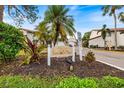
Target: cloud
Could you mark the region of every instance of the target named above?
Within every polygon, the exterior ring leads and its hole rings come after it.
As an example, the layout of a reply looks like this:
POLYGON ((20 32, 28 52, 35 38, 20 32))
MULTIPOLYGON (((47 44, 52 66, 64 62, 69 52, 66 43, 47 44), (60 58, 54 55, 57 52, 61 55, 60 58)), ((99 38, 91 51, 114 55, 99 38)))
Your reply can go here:
POLYGON ((79 6, 75 5, 70 7, 70 11, 74 11, 75 10, 79 8, 77 7, 79 6))

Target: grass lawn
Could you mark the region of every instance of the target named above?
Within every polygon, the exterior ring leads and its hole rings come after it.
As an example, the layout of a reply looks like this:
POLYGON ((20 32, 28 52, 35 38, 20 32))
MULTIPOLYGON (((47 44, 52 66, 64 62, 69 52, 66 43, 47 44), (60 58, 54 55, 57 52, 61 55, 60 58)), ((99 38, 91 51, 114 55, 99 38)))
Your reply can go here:
POLYGON ((54 76, 53 78, 49 77, 45 78, 41 78, 37 76, 36 77, 28 76, 0 76, 0 87, 3 88, 124 88, 124 79, 122 79, 115 77, 108 76, 101 78, 97 79, 99 78, 85 78, 73 77, 69 77, 65 78, 61 77, 55 78, 54 76))

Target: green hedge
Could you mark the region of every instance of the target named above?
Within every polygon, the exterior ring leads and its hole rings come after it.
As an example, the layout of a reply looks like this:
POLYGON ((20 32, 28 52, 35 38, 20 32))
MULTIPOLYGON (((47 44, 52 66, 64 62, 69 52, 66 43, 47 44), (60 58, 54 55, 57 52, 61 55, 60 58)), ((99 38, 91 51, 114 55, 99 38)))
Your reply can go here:
POLYGON ((124 46, 118 46, 119 49, 124 50, 124 46))
POLYGON ((55 87, 57 84, 59 80, 59 78, 40 78, 37 76, 33 77, 29 76, 0 76, 0 88, 44 88, 55 87))
POLYGON ((0 22, 0 58, 2 61, 3 62, 7 62, 9 58, 10 61, 10 59, 14 59, 16 56, 16 55, 22 47, 22 41, 23 35, 21 31, 13 26, 10 25, 2 22, 0 22))
POLYGON ((69 77, 71 78, 66 78, 62 81, 60 81, 60 83, 55 87, 60 88, 88 88, 86 87, 91 88, 97 88, 98 87, 96 82, 95 79, 91 78, 79 79, 81 78, 75 77, 69 77))
POLYGON ((107 77, 103 77, 100 81, 98 80, 97 82, 99 87, 106 88, 124 88, 124 79, 122 79, 115 77, 105 76, 107 77))
POLYGON ((124 79, 122 79, 115 77, 107 76, 100 79, 94 78, 82 78, 82 79, 77 77, 73 77, 63 78, 62 77, 56 78, 50 78, 52 77, 46 78, 42 78, 35 76, 37 77, 25 76, 0 76, 0 87, 3 88, 124 88, 124 79))
POLYGON ((98 45, 90 45, 90 48, 98 48, 98 45))

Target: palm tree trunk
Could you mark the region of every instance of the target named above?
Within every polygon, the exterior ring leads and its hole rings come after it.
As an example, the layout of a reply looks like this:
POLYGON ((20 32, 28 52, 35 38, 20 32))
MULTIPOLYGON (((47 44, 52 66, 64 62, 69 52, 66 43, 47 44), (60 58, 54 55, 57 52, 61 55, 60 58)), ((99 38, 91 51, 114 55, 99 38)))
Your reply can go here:
POLYGON ((3 22, 4 10, 4 5, 0 5, 0 22, 3 22))
POLYGON ((58 22, 56 25, 56 33, 54 43, 54 47, 56 45, 59 34, 59 30, 60 24, 58 22))
POLYGON ((104 49, 106 49, 106 43, 104 38, 104 49))
POLYGON ((117 27, 117 20, 115 12, 113 15, 114 19, 114 23, 115 31, 114 29, 115 37, 115 50, 117 50, 117 29, 116 31, 117 27))

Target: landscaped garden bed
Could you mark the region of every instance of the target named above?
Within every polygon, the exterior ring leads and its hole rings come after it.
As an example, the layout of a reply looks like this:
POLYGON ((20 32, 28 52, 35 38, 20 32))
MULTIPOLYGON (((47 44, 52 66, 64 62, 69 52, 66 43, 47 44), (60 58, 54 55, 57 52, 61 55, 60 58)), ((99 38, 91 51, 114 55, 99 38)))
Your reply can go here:
POLYGON ((24 65, 20 66, 21 62, 23 62, 23 58, 21 57, 16 60, 15 61, 3 64, 0 65, 0 75, 29 75, 33 76, 48 77, 56 77, 63 76, 61 77, 77 76, 82 78, 87 77, 95 77, 100 78, 104 76, 114 76, 122 78, 124 77, 124 71, 119 70, 110 66, 104 64, 96 61, 97 62, 91 62, 79 61, 78 55, 76 58, 76 62, 74 62, 72 63, 73 69, 72 71, 69 70, 70 64, 66 61, 69 59, 71 59, 71 57, 56 58, 52 58, 52 62, 50 67, 48 66, 47 65, 47 58, 41 58, 40 63, 31 63, 28 65, 24 65))

